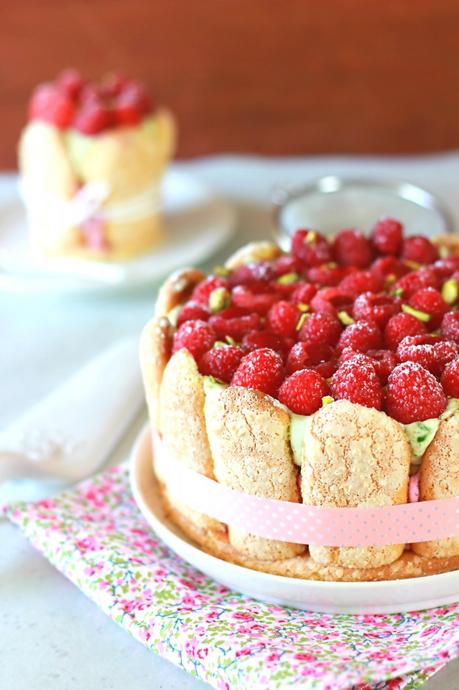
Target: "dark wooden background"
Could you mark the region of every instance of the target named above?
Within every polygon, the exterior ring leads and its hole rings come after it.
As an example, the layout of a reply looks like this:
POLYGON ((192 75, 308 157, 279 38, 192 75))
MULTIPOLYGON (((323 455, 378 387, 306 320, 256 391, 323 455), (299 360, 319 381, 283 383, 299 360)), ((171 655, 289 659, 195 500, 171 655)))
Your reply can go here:
POLYGON ((312 154, 328 152, 401 153, 442 150, 459 147, 459 0, 198 0, 5 0, 0 11, 0 167, 14 167, 16 141, 22 124, 28 95, 35 82, 52 77, 62 66, 75 65, 94 77, 116 67, 146 80, 160 100, 176 112, 180 128, 180 158, 217 152, 249 152, 269 154, 312 154))

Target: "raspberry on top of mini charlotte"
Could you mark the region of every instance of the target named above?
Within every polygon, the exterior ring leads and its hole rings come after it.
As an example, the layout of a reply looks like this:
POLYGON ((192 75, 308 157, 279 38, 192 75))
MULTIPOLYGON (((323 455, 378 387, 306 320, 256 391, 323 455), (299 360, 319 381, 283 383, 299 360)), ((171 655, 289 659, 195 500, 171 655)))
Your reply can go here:
POLYGON ((116 73, 98 83, 85 79, 76 68, 63 71, 53 82, 40 84, 34 89, 29 103, 28 116, 29 121, 44 121, 61 130, 72 128, 86 135, 92 136, 116 127, 128 125, 136 125, 154 111, 154 101, 142 83, 129 78, 120 73, 116 73))
POLYGON ((186 347, 196 360, 200 372, 225 384, 257 389, 277 399, 295 414, 309 415, 333 400, 343 399, 383 411, 404 425, 438 417, 446 410, 448 397, 459 397, 459 256, 448 255, 448 250, 443 246, 441 252, 429 238, 418 236, 404 237, 402 223, 389 217, 378 220, 368 237, 355 228, 345 229, 329 240, 314 230, 298 229, 292 238, 290 251, 271 260, 250 261, 232 269, 220 268, 196 286, 188 301, 175 311, 176 329, 173 340, 173 353, 186 347))

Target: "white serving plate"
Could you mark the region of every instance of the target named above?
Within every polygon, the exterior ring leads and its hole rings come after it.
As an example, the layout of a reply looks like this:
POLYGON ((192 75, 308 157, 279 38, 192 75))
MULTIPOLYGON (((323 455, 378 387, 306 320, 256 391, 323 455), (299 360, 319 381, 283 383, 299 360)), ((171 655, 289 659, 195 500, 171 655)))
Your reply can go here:
POLYGON ((31 255, 28 250, 28 235, 25 209, 19 196, 18 176, 11 174, 0 175, 0 289, 17 292, 69 292, 74 293, 131 289, 158 281, 178 268, 204 261, 229 240, 235 228, 236 213, 232 206, 191 175, 170 170, 164 178, 162 195, 165 230, 165 241, 162 246, 150 253, 126 262, 107 262, 65 258, 41 258, 31 255))
POLYGON ((438 575, 389 581, 363 583, 323 582, 278 576, 251 570, 219 559, 201 550, 165 517, 152 467, 152 453, 149 429, 145 428, 139 436, 133 449, 131 460, 131 487, 139 509, 156 533, 169 547, 190 564, 221 583, 246 595, 273 603, 317 612, 362 614, 371 613, 396 613, 422 609, 459 602, 459 570, 438 575))

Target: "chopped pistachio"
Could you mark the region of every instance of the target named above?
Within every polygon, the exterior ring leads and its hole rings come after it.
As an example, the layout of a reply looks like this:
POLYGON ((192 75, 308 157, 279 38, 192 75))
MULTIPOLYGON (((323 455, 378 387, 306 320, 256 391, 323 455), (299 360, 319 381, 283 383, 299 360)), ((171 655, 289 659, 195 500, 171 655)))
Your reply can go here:
POLYGON ((212 349, 216 348, 225 347, 229 344, 228 343, 223 341, 215 341, 215 342, 212 347, 212 349))
POLYGON ((310 306, 308 304, 302 303, 298 303, 297 306, 300 312, 304 313, 309 311, 310 310, 310 306))
POLYGON ((421 266, 421 264, 415 261, 411 260, 405 260, 404 262, 406 266, 407 266, 412 270, 418 270, 421 266))
POLYGON ((285 285, 287 285, 298 281, 299 277, 297 273, 293 272, 289 273, 288 273, 281 276, 277 279, 277 283, 285 285))
POLYGON ((443 284, 441 292, 443 298, 446 303, 450 305, 454 304, 457 300, 459 296, 459 286, 456 280, 450 279, 443 284))
POLYGON ((237 343, 231 336, 227 335, 226 334, 225 339, 227 343, 227 344, 235 346, 237 345, 237 343))
POLYGON ((345 311, 339 311, 337 315, 341 323, 346 326, 355 323, 354 319, 345 311))
POLYGON ((300 331, 304 325, 306 321, 309 317, 309 314, 305 313, 302 313, 300 317, 296 326, 296 331, 300 331))
POLYGON ((396 282, 397 278, 395 274, 388 274, 385 279, 387 284, 390 285, 396 282))
POLYGON ((226 277, 230 275, 231 271, 226 267, 223 265, 218 265, 214 267, 213 271, 214 275, 222 277, 226 277))
POLYGON ((329 261, 326 265, 327 268, 337 268, 338 266, 338 264, 336 262, 332 261, 330 263, 329 261))
POLYGON ((425 312, 415 309, 409 305, 403 303, 402 307, 402 311, 413 316, 422 322, 428 323, 431 319, 431 315, 425 312))
POLYGON ((314 231, 309 231, 306 236, 304 240, 308 243, 313 243, 315 242, 317 237, 317 233, 314 231))
POLYGON ((217 313, 221 311, 229 306, 231 302, 231 296, 229 292, 226 288, 222 287, 218 287, 213 290, 210 294, 209 299, 209 307, 212 313, 217 313))
POLYGON ((396 297, 401 297, 403 294, 403 288, 399 287, 394 289, 392 294, 396 297))
POLYGON ((322 397, 322 406, 325 406, 332 403, 334 400, 332 396, 327 395, 327 396, 322 397))

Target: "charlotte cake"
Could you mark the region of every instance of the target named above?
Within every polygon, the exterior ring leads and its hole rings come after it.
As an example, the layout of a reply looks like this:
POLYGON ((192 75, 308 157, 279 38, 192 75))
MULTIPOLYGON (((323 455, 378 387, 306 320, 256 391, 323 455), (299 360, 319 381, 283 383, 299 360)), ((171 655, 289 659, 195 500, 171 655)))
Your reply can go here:
MULTIPOLYGON (((318 233, 301 229, 295 233, 289 254, 267 242, 245 246, 207 278, 192 268, 173 275, 160 290, 154 319, 145 327, 141 338, 140 357, 151 422, 161 438, 166 456, 233 489, 257 496, 321 506, 385 506, 459 495, 459 245, 447 238, 434 244, 424 237, 404 237, 401 224, 386 217, 376 224, 369 239, 355 229, 344 230, 329 242, 318 233)), ((448 571, 459 567, 459 537, 414 544, 364 547, 333 547, 288 543, 259 537, 227 526, 189 508, 174 497, 174 486, 163 476, 158 476, 164 504, 171 519, 202 547, 221 558, 259 570, 303 578, 352 581, 402 578, 448 571)))
POLYGON ((24 199, 28 210, 31 247, 40 254, 80 256, 98 259, 124 259, 146 252, 160 243, 162 238, 161 221, 159 210, 160 196, 159 186, 166 166, 172 156, 175 144, 175 128, 173 118, 167 110, 155 106, 143 85, 118 74, 99 84, 86 81, 76 70, 67 70, 52 83, 39 85, 33 92, 29 106, 29 120, 22 132, 19 143, 19 165, 24 199))

